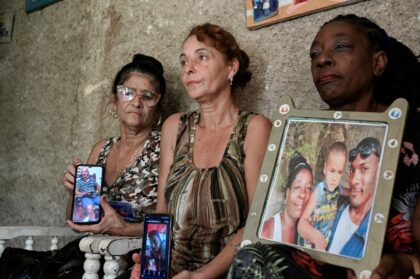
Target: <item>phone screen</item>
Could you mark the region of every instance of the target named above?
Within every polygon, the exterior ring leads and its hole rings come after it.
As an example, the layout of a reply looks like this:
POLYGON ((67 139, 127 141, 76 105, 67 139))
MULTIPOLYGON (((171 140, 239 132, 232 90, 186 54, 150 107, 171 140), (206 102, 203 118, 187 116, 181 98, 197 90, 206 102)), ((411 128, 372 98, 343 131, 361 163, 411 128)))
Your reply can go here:
POLYGON ((73 196, 72 213, 72 222, 79 224, 91 224, 98 223, 101 217, 100 198, 102 190, 102 186, 104 169, 103 166, 93 165, 78 165, 76 168, 73 196))
POLYGON ((144 231, 142 247, 141 272, 140 278, 145 279, 164 279, 169 278, 170 246, 171 220, 171 216, 167 214, 146 214, 144 220, 144 231))

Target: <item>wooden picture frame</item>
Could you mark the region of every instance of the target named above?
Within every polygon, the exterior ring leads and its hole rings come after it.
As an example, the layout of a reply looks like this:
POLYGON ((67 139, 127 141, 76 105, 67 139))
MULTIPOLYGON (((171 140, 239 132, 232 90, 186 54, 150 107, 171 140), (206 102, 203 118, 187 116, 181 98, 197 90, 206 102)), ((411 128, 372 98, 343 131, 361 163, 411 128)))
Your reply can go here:
POLYGON ((38 10, 55 3, 61 0, 25 0, 25 12, 28 13, 38 10))
POLYGON ((345 5, 356 3, 365 0, 245 0, 246 12, 246 26, 252 30, 264 27, 276 23, 292 19, 317 12, 345 5))

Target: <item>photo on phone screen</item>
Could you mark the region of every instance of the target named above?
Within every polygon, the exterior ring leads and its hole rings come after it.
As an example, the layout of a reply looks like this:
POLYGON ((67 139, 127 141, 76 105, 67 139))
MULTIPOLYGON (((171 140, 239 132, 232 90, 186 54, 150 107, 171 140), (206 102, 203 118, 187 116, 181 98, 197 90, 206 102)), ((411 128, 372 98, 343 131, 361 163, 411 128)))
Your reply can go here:
POLYGON ((103 175, 104 171, 103 166, 91 165, 78 165, 76 168, 73 196, 72 213, 72 222, 79 224, 91 224, 98 223, 101 217, 100 198, 102 190, 103 175))
POLYGON ((140 278, 145 279, 164 279, 169 278, 170 246, 171 220, 171 216, 167 214, 146 214, 144 220, 144 231, 142 247, 141 272, 140 278))

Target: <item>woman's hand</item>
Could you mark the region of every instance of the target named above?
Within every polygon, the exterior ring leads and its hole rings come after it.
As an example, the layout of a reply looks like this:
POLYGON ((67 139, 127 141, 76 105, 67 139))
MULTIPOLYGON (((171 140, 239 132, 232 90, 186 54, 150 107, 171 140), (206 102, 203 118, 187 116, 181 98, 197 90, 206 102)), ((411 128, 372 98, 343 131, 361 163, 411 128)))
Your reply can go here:
POLYGON ((78 232, 89 232, 101 234, 121 235, 125 235, 124 231, 128 225, 123 219, 110 205, 106 200, 104 196, 101 196, 100 203, 104 212, 104 215, 101 220, 100 223, 92 225, 81 225, 75 224, 68 220, 67 223, 72 229, 78 232))
POLYGON ((72 195, 74 187, 75 170, 77 165, 82 163, 81 159, 79 158, 74 158, 71 164, 67 166, 66 172, 65 170, 62 180, 62 183, 65 188, 70 195, 72 195))
POLYGON ((131 279, 138 279, 140 278, 141 262, 141 257, 139 253, 135 253, 132 255, 132 259, 134 262, 135 263, 131 271, 130 278, 131 279))
POLYGON ((199 272, 193 271, 183 270, 183 271, 174 276, 173 279, 199 279, 204 277, 199 275, 201 274, 199 272))
POLYGON ((396 253, 394 254, 385 254, 382 258, 378 266, 372 271, 371 279, 391 279, 408 278, 412 274, 413 270, 411 262, 409 257, 403 253, 396 253))

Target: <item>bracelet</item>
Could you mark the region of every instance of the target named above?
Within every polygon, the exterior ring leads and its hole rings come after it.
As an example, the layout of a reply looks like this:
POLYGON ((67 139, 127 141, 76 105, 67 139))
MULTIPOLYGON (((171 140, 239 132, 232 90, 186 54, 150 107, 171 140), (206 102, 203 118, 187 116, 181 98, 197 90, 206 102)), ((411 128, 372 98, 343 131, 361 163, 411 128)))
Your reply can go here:
POLYGON ((412 254, 406 254, 406 255, 410 260, 412 264, 414 272, 414 275, 410 276, 409 279, 415 279, 420 278, 420 260, 418 255, 414 253, 410 253, 412 254))

